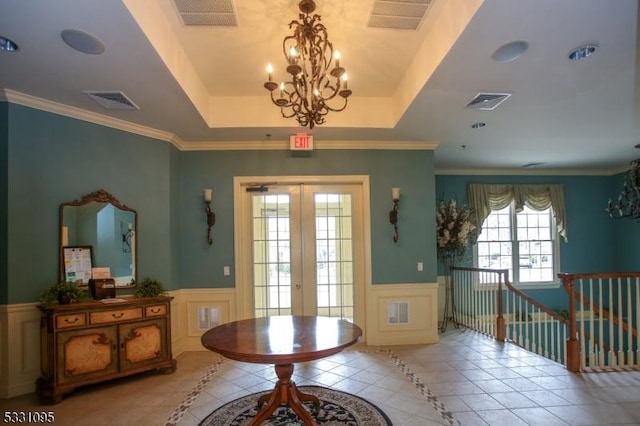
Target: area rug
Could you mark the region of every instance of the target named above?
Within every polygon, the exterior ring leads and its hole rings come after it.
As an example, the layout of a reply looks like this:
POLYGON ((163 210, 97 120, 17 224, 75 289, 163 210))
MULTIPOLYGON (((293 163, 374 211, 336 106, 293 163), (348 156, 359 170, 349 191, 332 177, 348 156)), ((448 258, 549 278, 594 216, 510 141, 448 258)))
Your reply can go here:
MULTIPOLYGON (((391 426, 392 424, 386 414, 373 404, 355 395, 319 386, 299 386, 300 392, 312 394, 318 397, 321 403, 320 409, 316 409, 313 404, 309 403, 304 404, 319 425, 331 426, 335 425, 360 426, 391 426)), ((249 395, 230 402, 218 408, 201 422, 199 426, 218 426, 222 425, 237 426, 248 425, 257 414, 257 401, 260 396, 270 393, 266 391, 249 395)), ((276 426, 296 426, 304 424, 291 409, 286 406, 281 406, 261 425, 276 426)))

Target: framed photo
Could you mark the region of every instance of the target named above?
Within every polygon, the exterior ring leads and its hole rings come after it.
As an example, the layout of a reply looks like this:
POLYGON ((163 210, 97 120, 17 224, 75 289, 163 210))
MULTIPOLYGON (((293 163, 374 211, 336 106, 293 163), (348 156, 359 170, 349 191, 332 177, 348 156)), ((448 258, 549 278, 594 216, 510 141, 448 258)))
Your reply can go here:
POLYGON ((62 246, 63 271, 64 281, 69 282, 75 282, 81 285, 88 285, 89 281, 92 277, 93 258, 92 247, 90 246, 62 246))

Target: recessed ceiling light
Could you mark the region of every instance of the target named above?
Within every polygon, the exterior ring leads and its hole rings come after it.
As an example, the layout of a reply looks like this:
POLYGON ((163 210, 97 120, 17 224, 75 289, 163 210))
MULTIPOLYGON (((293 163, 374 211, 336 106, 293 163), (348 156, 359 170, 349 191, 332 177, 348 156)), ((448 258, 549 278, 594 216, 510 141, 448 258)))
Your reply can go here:
POLYGON ((478 122, 471 125, 471 128, 476 129, 482 128, 486 126, 486 123, 482 122, 478 122))
POLYGON ((17 44, 11 40, 5 37, 1 36, 0 37, 0 50, 12 52, 19 50, 19 48, 17 44))
POLYGON ((571 51, 568 57, 573 61, 577 61, 588 57, 592 55, 597 49, 597 45, 593 44, 586 44, 588 45, 581 46, 571 51))
POLYGON ((491 56, 492 59, 499 62, 509 62, 514 60, 518 58, 527 50, 529 45, 527 41, 518 40, 506 44, 502 46, 495 50, 491 56))
POLYGON ((90 54, 100 54, 104 52, 105 48, 103 43, 96 37, 88 33, 81 31, 68 29, 61 32, 61 36, 64 42, 72 48, 83 53, 90 54))

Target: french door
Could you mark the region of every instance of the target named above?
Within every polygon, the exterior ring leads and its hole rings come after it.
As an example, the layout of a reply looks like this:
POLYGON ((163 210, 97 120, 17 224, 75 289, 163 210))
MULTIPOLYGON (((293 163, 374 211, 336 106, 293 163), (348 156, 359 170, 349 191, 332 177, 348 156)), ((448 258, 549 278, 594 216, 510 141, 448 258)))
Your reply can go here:
POLYGON ((362 185, 352 184, 258 184, 246 185, 241 190, 243 219, 242 258, 243 272, 242 293, 250 316, 257 317, 277 315, 319 315, 344 318, 353 321, 363 314, 364 291, 363 196, 362 185))

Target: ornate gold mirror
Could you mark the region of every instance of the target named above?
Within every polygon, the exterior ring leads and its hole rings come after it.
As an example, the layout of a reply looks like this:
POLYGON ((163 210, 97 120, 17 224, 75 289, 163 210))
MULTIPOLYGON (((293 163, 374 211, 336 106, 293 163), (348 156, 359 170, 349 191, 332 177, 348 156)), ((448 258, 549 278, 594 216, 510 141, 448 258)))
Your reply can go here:
POLYGON ((118 287, 134 286, 137 281, 137 254, 136 250, 137 212, 121 203, 112 195, 102 189, 84 196, 82 199, 60 204, 60 281, 73 281, 87 286, 93 268, 102 268, 101 272, 110 274, 118 287))

